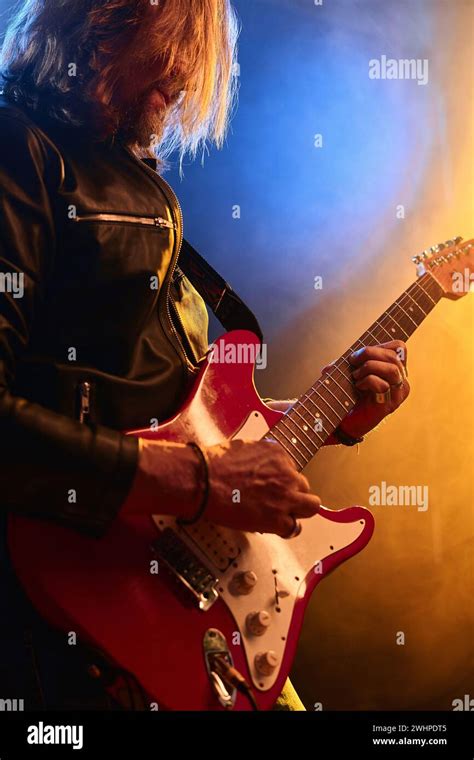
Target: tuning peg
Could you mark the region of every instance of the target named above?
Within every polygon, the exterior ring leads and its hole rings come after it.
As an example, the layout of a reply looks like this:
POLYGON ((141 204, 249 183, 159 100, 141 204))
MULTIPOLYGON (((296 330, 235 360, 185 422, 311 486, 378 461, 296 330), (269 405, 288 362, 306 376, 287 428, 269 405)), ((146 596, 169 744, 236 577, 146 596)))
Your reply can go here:
POLYGON ((421 252, 422 253, 415 255, 417 256, 412 257, 412 261, 416 264, 419 265, 419 264, 424 262, 426 259, 431 258, 432 254, 432 249, 426 249, 421 252))
POLYGON ((446 244, 444 243, 439 243, 434 247, 437 251, 438 252, 442 250, 446 247, 446 244))
POLYGON ((445 245, 448 247, 455 246, 459 244, 462 240, 463 238, 459 236, 452 239, 445 241, 445 245))

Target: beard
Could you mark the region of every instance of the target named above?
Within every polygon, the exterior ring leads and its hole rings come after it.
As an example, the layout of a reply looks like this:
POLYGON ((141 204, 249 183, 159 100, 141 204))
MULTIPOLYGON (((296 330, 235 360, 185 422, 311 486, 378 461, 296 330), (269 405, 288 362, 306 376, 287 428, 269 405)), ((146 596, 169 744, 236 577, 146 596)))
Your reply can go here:
POLYGON ((164 136, 169 116, 167 108, 152 108, 149 102, 150 91, 139 96, 141 97, 125 110, 119 120, 118 133, 127 145, 135 147, 145 152, 149 152, 151 148, 155 147, 160 144, 164 136))

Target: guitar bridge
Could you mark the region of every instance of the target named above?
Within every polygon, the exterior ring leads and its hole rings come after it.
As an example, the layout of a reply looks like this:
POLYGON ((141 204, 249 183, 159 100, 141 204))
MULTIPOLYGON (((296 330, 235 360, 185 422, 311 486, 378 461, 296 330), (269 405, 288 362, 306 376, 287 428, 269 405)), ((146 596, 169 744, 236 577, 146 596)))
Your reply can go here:
POLYGON ((196 557, 180 537, 170 528, 165 528, 157 540, 152 544, 152 548, 169 569, 191 593, 197 602, 200 609, 207 612, 219 597, 216 589, 219 579, 202 563, 196 557))

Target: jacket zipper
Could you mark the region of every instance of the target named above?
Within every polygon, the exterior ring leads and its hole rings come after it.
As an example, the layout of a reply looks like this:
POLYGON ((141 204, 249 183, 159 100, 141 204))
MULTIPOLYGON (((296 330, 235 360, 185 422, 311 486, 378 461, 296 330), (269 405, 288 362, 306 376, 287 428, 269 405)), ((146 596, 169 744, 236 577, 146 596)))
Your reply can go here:
MULTIPOLYGON (((177 335, 183 345, 183 349, 185 343, 187 350, 189 356, 193 357, 194 363, 197 364, 198 359, 193 349, 189 339, 183 325, 183 337, 177 335)), ((171 307, 176 318, 182 326, 182 321, 176 306, 174 302, 171 300, 171 307)))
MULTIPOLYGON (((164 183, 176 205, 178 209, 180 217, 180 227, 181 231, 178 249, 178 253, 173 262, 168 285, 167 291, 166 306, 169 319, 172 329, 176 337, 181 344, 185 355, 187 354, 180 336, 173 323, 170 307, 170 296, 171 286, 178 262, 184 237, 184 219, 181 205, 177 196, 172 188, 162 176, 161 178, 162 182, 164 183)), ((177 309, 173 303, 173 310, 181 327, 183 336, 186 336, 186 331, 184 325, 177 309)), ((192 363, 196 364, 196 357, 193 350, 191 350, 192 363)), ((192 348, 188 339, 186 339, 190 350, 192 348)))
POLYGON ((79 385, 79 422, 82 424, 86 424, 90 417, 91 407, 91 384, 88 382, 81 382, 79 385))
POLYGON ((140 217, 132 215, 117 213, 108 213, 103 212, 99 213, 89 213, 78 215, 73 220, 77 222, 88 221, 93 222, 116 223, 172 229, 176 230, 176 224, 161 217, 140 217))
MULTIPOLYGON (((147 173, 152 176, 155 182, 162 191, 160 181, 163 183, 171 209, 174 203, 178 210, 180 221, 180 238, 176 253, 172 262, 168 277, 168 281, 166 297, 166 308, 169 322, 171 329, 183 352, 185 359, 195 368, 192 362, 190 362, 180 336, 173 323, 170 307, 170 294, 171 284, 178 262, 184 237, 184 219, 181 205, 177 196, 173 189, 163 177, 158 177, 157 173, 143 162, 138 159, 133 152, 125 144, 123 147, 129 156, 147 173)), ((176 309, 174 309, 177 319, 183 330, 183 335, 187 335, 182 321, 176 309)), ((193 351, 193 356, 194 362, 196 361, 193 351)))

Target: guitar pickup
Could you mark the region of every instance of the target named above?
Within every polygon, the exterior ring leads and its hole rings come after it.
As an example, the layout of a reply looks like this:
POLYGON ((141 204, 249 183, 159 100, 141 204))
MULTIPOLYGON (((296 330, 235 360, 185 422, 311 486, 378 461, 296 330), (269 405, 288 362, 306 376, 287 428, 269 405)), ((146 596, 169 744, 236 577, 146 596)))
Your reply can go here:
POLYGON ((197 558, 189 548, 171 528, 165 528, 159 538, 153 542, 152 549, 181 583, 190 591, 201 610, 208 611, 219 597, 216 589, 219 579, 201 562, 197 558))

